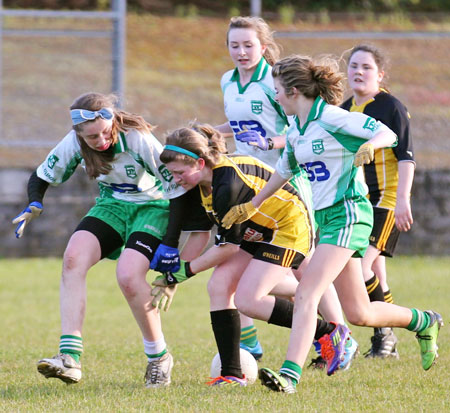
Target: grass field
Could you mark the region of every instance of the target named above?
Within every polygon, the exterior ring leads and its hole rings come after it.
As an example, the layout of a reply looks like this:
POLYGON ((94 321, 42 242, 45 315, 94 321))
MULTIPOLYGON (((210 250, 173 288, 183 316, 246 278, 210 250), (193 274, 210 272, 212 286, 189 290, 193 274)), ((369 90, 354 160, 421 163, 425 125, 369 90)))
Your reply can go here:
MULTIPOLYGON (((448 326, 450 311, 448 273, 450 258, 400 257, 388 262, 391 289, 398 304, 426 309, 431 308, 443 314, 445 325, 440 334, 440 356, 437 365, 427 372, 422 371, 418 347, 413 333, 398 329, 400 361, 365 360, 360 354, 349 371, 327 377, 325 373, 305 369, 296 395, 287 395, 271 392, 257 383, 246 388, 209 388, 205 384, 209 374, 209 364, 216 351, 209 319, 208 299, 205 287, 208 276, 203 274, 180 286, 170 312, 162 314, 165 336, 175 360, 171 386, 166 389, 149 390, 143 387, 143 376, 146 362, 138 329, 115 280, 115 262, 102 261, 88 274, 88 304, 84 332, 83 379, 79 384, 68 386, 55 379, 46 380, 37 373, 35 365, 39 358, 53 356, 57 351, 59 335, 59 279, 61 259, 0 260, 0 412, 62 411, 67 412, 132 412, 143 411, 166 412, 343 412, 439 412, 450 411, 448 392, 450 385, 450 330, 448 326)), ((259 336, 265 350, 262 366, 278 368, 284 359, 289 330, 258 322, 259 336)), ((372 329, 353 327, 353 333, 363 352, 368 349, 372 329)))

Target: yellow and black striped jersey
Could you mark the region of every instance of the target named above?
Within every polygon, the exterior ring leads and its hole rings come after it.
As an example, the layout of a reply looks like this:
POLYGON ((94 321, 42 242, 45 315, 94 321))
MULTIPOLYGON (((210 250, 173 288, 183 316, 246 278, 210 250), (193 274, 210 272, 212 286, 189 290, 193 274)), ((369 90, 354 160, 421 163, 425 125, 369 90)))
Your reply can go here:
POLYGON ((341 107, 352 112, 360 112, 370 116, 381 122, 390 128, 398 136, 398 143, 396 147, 390 148, 376 149, 375 154, 374 161, 368 165, 364 165, 364 172, 365 178, 369 191, 368 197, 373 206, 391 209, 395 208, 396 202, 396 195, 398 183, 398 162, 403 161, 408 161, 415 162, 414 159, 412 140, 410 134, 410 116, 406 108, 400 101, 382 89, 376 96, 359 106, 355 104, 354 98, 350 98, 343 103, 341 107))
POLYGON ((257 213, 249 220, 241 224, 234 225, 228 230, 221 226, 222 219, 232 206, 248 202, 264 187, 274 172, 273 168, 250 156, 234 154, 235 155, 222 156, 219 163, 213 168, 212 191, 209 195, 202 193, 202 204, 209 216, 218 226, 216 245, 227 243, 240 244, 242 240, 250 242, 264 242, 299 251, 304 251, 305 237, 308 245, 311 246, 313 237, 313 230, 309 216, 309 212, 305 204, 309 205, 309 202, 304 203, 299 193, 291 183, 287 183, 272 196, 264 202, 257 213))

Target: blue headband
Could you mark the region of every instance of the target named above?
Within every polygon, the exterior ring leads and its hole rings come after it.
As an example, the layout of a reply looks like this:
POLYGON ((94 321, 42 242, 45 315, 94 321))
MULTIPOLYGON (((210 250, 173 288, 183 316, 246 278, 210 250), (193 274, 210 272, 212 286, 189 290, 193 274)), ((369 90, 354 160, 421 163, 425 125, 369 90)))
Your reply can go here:
POLYGON ((199 156, 196 154, 190 151, 180 147, 172 145, 165 145, 164 149, 166 149, 174 151, 191 157, 195 159, 199 159, 199 156))
POLYGON ((103 108, 98 111, 92 111, 84 109, 74 109, 70 111, 71 116, 73 125, 77 125, 83 123, 87 121, 94 120, 99 117, 100 117, 106 120, 110 120, 113 119, 114 115, 113 111, 108 108, 103 108))

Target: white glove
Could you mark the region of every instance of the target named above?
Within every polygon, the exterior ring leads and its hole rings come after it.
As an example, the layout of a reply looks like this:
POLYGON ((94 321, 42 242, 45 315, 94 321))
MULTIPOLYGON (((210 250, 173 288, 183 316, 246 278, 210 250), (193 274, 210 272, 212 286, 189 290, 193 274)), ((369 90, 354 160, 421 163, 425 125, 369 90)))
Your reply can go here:
POLYGON ((155 280, 152 284, 151 296, 153 296, 152 305, 160 310, 168 311, 172 302, 174 296, 177 288, 177 284, 171 285, 162 285, 164 282, 161 280, 155 280))
POLYGON ((18 224, 15 231, 16 238, 21 238, 24 230, 27 224, 33 219, 37 217, 42 213, 43 207, 40 202, 32 202, 17 216, 12 220, 12 224, 18 224))

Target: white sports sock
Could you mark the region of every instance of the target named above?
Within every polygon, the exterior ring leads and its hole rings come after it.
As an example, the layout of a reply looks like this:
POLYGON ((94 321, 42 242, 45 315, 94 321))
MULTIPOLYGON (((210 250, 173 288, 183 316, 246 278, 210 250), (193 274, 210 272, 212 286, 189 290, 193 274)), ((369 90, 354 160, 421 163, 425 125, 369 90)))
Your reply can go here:
POLYGON ((144 337, 143 339, 144 347, 144 351, 148 358, 153 360, 162 356, 165 352, 167 346, 163 335, 160 340, 154 341, 147 341, 144 337))

